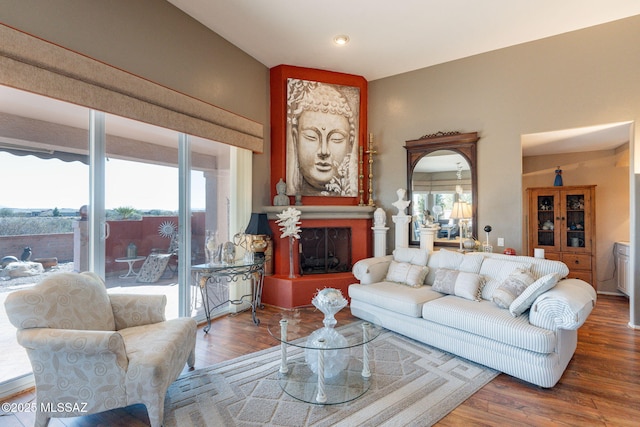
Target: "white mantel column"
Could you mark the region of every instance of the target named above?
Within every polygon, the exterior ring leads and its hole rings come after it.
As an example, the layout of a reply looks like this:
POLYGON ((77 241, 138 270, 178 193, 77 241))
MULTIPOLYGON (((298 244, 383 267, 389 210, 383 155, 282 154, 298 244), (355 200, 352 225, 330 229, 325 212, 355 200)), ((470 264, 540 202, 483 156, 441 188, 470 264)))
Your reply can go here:
POLYGON ((374 247, 373 256, 375 257, 386 256, 386 234, 389 228, 390 227, 386 227, 386 214, 384 210, 379 207, 374 213, 374 225, 371 229, 373 230, 374 243, 374 247))
POLYGON ((373 230, 374 244, 373 256, 375 257, 386 256, 386 238, 389 227, 375 226, 371 228, 373 230))
POLYGON ((431 227, 420 227, 420 248, 428 250, 429 253, 433 253, 435 234, 438 230, 440 226, 433 226, 431 227))
POLYGON ((391 217, 395 225, 395 247, 398 248, 402 247, 403 248, 409 247, 409 225, 411 221, 411 216, 407 215, 395 215, 391 217))

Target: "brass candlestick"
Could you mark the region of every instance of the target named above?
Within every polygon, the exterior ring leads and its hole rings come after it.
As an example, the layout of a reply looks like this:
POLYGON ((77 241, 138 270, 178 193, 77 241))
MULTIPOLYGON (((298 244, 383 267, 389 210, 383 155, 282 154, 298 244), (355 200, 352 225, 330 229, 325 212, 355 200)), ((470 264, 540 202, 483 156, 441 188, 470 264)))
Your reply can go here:
POLYGON ((364 185, 363 181, 364 177, 364 172, 363 167, 364 161, 363 148, 361 145, 359 148, 359 187, 358 185, 359 190, 359 194, 360 198, 359 202, 359 206, 365 206, 364 199, 364 185))
POLYGON ((368 206, 375 206, 373 199, 373 156, 378 153, 373 148, 373 135, 374 134, 370 133, 369 138, 369 142, 368 149, 366 153, 369 157, 369 186, 368 190, 369 194, 368 206))

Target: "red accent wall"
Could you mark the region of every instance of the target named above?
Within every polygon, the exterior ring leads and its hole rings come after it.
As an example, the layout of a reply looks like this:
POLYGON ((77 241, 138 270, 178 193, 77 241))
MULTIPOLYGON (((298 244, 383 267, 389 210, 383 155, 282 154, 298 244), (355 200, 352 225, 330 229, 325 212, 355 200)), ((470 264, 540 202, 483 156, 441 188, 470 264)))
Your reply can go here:
MULTIPOLYGON (((280 65, 270 69, 271 127, 271 200, 276 194, 275 185, 281 178, 286 181, 286 101, 287 79, 294 78, 340 85, 359 87, 360 91, 360 111, 358 145, 365 148, 368 141, 367 109, 368 101, 368 82, 361 76, 286 65, 280 65)), ((358 205, 359 199, 355 197, 332 197, 302 196, 303 205, 358 205)), ((364 162, 364 176, 368 177, 368 163, 364 162)), ((365 189, 365 197, 369 197, 366 188, 368 182, 366 178, 363 182, 365 189)), ((290 197, 292 205, 295 198, 290 197)))

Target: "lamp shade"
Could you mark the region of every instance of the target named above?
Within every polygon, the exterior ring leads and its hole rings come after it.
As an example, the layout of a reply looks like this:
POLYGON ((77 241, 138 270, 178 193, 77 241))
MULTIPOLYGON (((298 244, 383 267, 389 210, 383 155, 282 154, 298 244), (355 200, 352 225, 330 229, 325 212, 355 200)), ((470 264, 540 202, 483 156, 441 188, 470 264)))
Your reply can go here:
POLYGON ((471 218, 471 206, 464 202, 455 202, 451 211, 450 218, 455 219, 466 219, 471 218))
POLYGON ((271 236, 272 232, 269 225, 267 215, 266 213, 252 213, 249 223, 245 231, 245 234, 256 235, 266 235, 271 236))
POLYGON ((468 219, 472 218, 472 205, 469 203, 464 202, 463 213, 463 218, 468 219))

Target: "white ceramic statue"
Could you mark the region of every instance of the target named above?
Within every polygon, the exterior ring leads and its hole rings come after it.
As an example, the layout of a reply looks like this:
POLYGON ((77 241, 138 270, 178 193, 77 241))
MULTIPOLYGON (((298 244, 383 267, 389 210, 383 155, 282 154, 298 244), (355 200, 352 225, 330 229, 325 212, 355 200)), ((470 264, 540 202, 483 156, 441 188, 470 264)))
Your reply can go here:
POLYGON ((386 214, 384 210, 379 207, 375 210, 374 215, 374 227, 385 227, 386 223, 386 214))
POLYGON ((398 209, 398 215, 405 215, 407 214, 406 210, 410 203, 410 201, 405 199, 406 195, 406 190, 402 188, 401 188, 397 190, 398 200, 392 204, 398 209))

